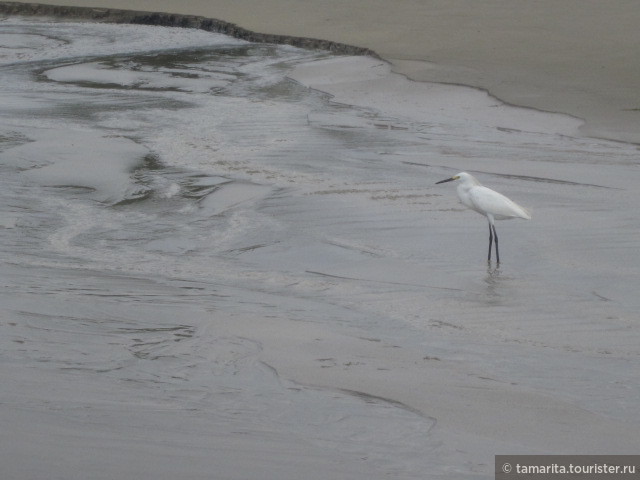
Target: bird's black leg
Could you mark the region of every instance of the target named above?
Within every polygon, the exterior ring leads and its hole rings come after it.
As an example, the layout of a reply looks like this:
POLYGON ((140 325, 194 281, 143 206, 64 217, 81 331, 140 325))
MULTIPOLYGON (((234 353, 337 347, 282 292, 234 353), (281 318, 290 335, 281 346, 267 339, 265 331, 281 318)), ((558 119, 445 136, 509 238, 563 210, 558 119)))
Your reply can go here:
POLYGON ((493 239, 493 235, 492 226, 490 222, 489 225, 489 241, 488 260, 489 264, 491 260, 492 245, 493 239))
POLYGON ((495 242, 496 257, 497 263, 498 265, 500 262, 498 245, 498 239, 497 232, 495 228, 495 225, 492 226, 493 232, 493 234, 495 242))

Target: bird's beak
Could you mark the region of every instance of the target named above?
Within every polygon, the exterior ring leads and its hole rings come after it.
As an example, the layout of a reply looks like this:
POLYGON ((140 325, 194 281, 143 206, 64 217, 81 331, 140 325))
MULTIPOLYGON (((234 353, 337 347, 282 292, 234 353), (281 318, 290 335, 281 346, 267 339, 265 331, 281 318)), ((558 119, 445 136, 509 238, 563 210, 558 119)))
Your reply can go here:
POLYGON ((454 177, 453 177, 440 181, 436 182, 436 184, 446 183, 447 182, 453 181, 457 178, 454 177))

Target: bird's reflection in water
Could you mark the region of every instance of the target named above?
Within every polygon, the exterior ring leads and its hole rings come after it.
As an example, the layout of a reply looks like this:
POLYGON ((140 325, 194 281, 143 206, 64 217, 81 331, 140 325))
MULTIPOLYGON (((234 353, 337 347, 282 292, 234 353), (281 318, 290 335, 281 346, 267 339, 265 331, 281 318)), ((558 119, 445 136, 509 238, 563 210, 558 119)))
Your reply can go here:
POLYGON ((502 283, 501 272, 499 264, 493 265, 489 264, 487 268, 487 274, 484 280, 487 287, 486 292, 487 303, 494 305, 501 303, 502 296, 501 293, 501 287, 502 283))

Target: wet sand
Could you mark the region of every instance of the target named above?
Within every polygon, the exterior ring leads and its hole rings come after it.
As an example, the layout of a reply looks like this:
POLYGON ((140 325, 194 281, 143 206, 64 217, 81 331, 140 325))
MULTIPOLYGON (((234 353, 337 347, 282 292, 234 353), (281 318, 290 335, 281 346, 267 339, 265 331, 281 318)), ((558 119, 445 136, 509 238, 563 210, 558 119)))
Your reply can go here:
MULTIPOLYGON (((305 2, 268 0, 264 2, 136 2, 135 9, 174 12, 220 18, 254 31, 328 39, 373 49, 398 71, 418 80, 433 80, 482 87, 510 103, 566 113, 588 119, 586 128, 572 117, 508 111, 498 120, 495 113, 504 108, 490 99, 476 100, 476 90, 462 92, 409 81, 390 73, 379 60, 345 58, 301 67, 291 74, 300 83, 333 94, 335 101, 375 108, 435 129, 414 153, 385 151, 379 155, 399 157, 395 170, 406 169, 403 183, 418 176, 421 190, 458 169, 479 169, 498 189, 511 195, 510 188, 535 208, 532 224, 504 226, 512 264, 501 274, 466 264, 478 235, 471 242, 451 189, 429 191, 431 217, 405 208, 362 208, 372 226, 387 218, 389 228, 376 239, 363 239, 360 227, 349 236, 344 225, 319 224, 344 242, 333 246, 374 256, 376 265, 310 259, 305 250, 265 255, 266 266, 298 261, 308 270, 301 284, 319 288, 318 297, 337 298, 349 310, 360 309, 373 318, 380 313, 392 327, 394 318, 434 331, 431 345, 397 344, 359 328, 332 329, 320 321, 303 323, 275 314, 266 325, 259 316, 230 313, 212 315, 193 305, 211 338, 239 338, 259 345, 246 356, 257 365, 268 366, 289 390, 301 385, 383 402, 416 414, 416 424, 429 435, 424 454, 434 467, 430 478, 492 478, 494 453, 633 453, 637 442, 637 394, 630 381, 637 364, 637 307, 633 274, 637 241, 637 214, 624 206, 636 204, 634 146, 584 139, 545 154, 548 144, 585 133, 636 141, 637 112, 620 106, 633 103, 633 71, 625 71, 625 40, 638 35, 632 28, 631 3, 608 5, 606 13, 594 2, 536 2, 536 10, 505 13, 506 2, 484 2, 482 12, 469 10, 475 2, 432 2, 428 10, 418 2, 383 3, 358 10, 365 2, 309 4, 305 2), (621 41, 607 41, 577 26, 577 15, 607 27, 619 17, 627 20, 609 31, 621 41), (448 137, 454 124, 464 131, 456 142, 439 147, 437 131, 440 112, 457 120, 441 134, 448 137), (494 142, 485 129, 469 130, 469 120, 503 135, 494 142), (617 73, 616 88, 594 64, 617 73), (544 134, 529 151, 532 132, 544 134), (425 222, 415 231, 416 217, 425 222)), ((324 457, 305 458, 305 449, 284 454, 239 433, 218 437, 205 430, 196 438, 208 447, 228 453, 219 471, 232 478, 239 462, 256 471, 250 478, 259 478, 262 463, 245 461, 244 452, 259 452, 294 471, 278 478, 295 478, 331 461, 324 457)), ((36 428, 10 447, 26 460, 37 455, 36 428)), ((146 478, 164 478, 173 462, 162 447, 146 478)), ((133 4, 117 1, 76 1, 75 5, 127 8, 133 4)), ((372 478, 370 472, 341 470, 343 478, 372 478)), ((324 189, 296 198, 296 205, 332 191, 324 189)), ((203 335, 202 348, 209 354, 210 337, 203 335)), ((181 426, 187 439, 197 425, 181 426)))
POLYGON ((44 0, 43 4, 114 8, 196 15, 223 20, 255 32, 317 38, 371 49, 392 64, 395 71, 415 80, 462 84, 482 88, 507 103, 549 111, 570 114, 586 121, 581 132, 591 136, 640 143, 640 66, 636 60, 640 53, 640 13, 634 1, 606 3, 596 1, 548 0, 535 2, 498 0, 475 2, 467 0, 400 0, 396 2, 337 1, 311 2, 300 0, 197 0, 186 2, 163 0, 129 2, 121 0, 44 0))

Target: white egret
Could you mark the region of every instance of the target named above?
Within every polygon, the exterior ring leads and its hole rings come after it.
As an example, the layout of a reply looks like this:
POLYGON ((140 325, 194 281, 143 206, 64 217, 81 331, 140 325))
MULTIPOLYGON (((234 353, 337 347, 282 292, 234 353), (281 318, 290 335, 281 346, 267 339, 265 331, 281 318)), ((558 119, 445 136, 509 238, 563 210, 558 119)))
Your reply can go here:
POLYGON ((468 173, 462 172, 454 176, 435 183, 438 184, 456 180, 460 180, 457 190, 459 200, 467 207, 483 215, 488 219, 489 227, 489 244, 488 261, 491 262, 492 243, 495 239, 495 246, 496 258, 498 265, 500 262, 498 247, 498 238, 495 226, 495 220, 502 220, 514 218, 519 218, 530 220, 531 216, 528 211, 505 196, 495 191, 484 186, 474 177, 468 173))

